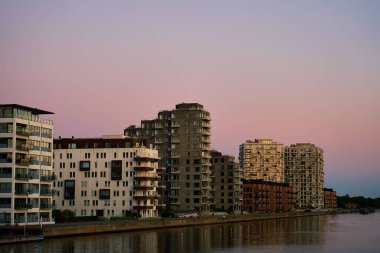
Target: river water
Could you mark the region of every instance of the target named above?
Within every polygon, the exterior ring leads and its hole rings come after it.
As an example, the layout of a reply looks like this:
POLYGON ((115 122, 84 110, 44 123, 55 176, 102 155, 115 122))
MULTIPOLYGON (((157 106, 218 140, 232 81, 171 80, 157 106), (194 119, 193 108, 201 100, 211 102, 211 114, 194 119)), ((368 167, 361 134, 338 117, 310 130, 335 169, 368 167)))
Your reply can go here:
POLYGON ((256 252, 300 252, 337 253, 341 252, 348 253, 380 252, 380 210, 376 213, 367 215, 355 214, 348 214, 302 217, 213 225, 130 232, 52 239, 47 239, 42 242, 25 244, 0 246, 0 253, 19 253, 23 252, 34 253, 83 253, 87 252, 96 253, 134 252, 143 253, 196 253, 200 252, 221 253, 233 252, 237 253, 256 252))

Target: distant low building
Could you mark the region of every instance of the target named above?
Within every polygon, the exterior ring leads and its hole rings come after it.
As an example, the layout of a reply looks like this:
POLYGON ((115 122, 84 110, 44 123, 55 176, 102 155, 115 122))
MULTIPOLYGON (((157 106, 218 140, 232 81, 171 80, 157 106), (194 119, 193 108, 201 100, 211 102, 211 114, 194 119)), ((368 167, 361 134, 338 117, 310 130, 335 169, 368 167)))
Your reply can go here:
POLYGON ((337 207, 337 196, 335 191, 332 190, 334 189, 324 188, 324 208, 327 209, 336 209, 337 207))
POLYGON ((345 209, 357 209, 358 207, 358 205, 357 204, 352 202, 353 203, 346 203, 344 206, 345 209))
POLYGON ((287 183, 281 183, 271 182, 260 180, 248 180, 243 182, 243 211, 254 212, 260 211, 263 212, 277 212, 290 211, 294 209, 295 202, 296 198, 296 190, 287 183))
POLYGON ((135 138, 128 138, 121 136, 105 136, 101 138, 65 138, 54 140, 54 172, 56 176, 54 187, 56 194, 53 199, 57 210, 71 210, 78 216, 119 217, 134 213, 143 218, 157 217, 160 205, 158 201, 159 195, 158 152, 151 147, 146 141, 135 138))

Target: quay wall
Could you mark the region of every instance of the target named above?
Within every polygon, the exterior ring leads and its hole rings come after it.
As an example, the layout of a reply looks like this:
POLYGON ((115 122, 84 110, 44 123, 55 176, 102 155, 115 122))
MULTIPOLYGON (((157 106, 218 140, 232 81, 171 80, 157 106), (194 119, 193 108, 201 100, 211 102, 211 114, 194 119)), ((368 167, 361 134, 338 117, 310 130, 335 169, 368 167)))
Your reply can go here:
POLYGON ((314 212, 310 213, 283 213, 261 214, 236 215, 222 216, 212 216, 188 218, 167 218, 147 219, 120 221, 116 222, 110 221, 80 224, 75 223, 69 224, 64 224, 48 225, 43 228, 43 232, 44 238, 50 238, 66 236, 70 236, 85 235, 103 233, 121 232, 130 231, 154 229, 172 228, 176 227, 193 226, 217 224, 235 222, 241 222, 258 220, 283 218, 300 217, 319 215, 336 214, 339 212, 314 212))
MULTIPOLYGON (((70 223, 63 223, 47 225, 44 225, 42 229, 44 239, 53 238, 74 236, 91 235, 105 233, 111 233, 133 231, 142 230, 171 228, 189 226, 195 226, 239 222, 245 222, 258 220, 288 218, 337 214, 344 213, 347 211, 337 210, 332 211, 315 212, 275 213, 246 214, 238 215, 214 216, 205 216, 189 218, 165 218, 145 219, 116 221, 100 221, 92 222, 70 223)), ((0 244, 8 244, 35 241, 42 239, 32 235, 27 236, 4 236, 0 237, 0 244)), ((28 229, 32 228, 36 229, 38 227, 28 226, 28 229)))

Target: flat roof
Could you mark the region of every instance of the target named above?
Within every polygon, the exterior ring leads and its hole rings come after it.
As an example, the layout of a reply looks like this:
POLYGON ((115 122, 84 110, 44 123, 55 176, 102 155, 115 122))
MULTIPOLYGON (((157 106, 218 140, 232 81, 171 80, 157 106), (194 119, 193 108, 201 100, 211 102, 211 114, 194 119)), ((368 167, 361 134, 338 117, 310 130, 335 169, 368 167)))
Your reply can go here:
POLYGON ((9 107, 22 109, 27 110, 33 113, 34 114, 38 115, 43 114, 53 114, 55 113, 43 110, 36 108, 34 108, 17 104, 0 104, 0 107, 9 107))

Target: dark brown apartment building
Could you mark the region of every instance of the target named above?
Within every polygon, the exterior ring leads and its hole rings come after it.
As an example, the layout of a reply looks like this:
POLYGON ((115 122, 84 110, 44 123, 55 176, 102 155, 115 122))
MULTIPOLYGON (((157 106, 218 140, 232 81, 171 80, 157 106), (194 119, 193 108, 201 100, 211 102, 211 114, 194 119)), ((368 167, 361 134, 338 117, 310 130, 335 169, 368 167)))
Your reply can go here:
POLYGON ((296 190, 287 183, 283 183, 271 182, 260 180, 250 180, 243 182, 243 205, 242 207, 243 211, 254 212, 275 212, 290 211, 294 209, 296 198, 296 190))
POLYGON ((324 208, 327 209, 336 209, 337 207, 337 199, 336 192, 329 188, 324 188, 324 208))

